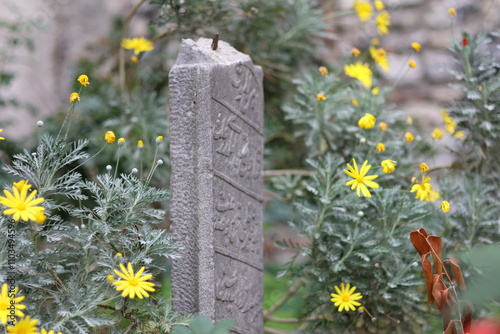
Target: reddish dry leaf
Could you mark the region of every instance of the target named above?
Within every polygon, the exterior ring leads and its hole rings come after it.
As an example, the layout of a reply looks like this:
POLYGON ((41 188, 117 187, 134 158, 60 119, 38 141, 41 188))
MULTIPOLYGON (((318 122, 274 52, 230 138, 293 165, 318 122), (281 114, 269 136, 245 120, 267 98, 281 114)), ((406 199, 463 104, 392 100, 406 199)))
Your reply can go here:
POLYGON ((448 302, 443 295, 443 292, 447 290, 447 288, 441 276, 442 275, 434 274, 433 277, 432 294, 438 308, 441 313, 443 313, 448 303, 448 302))
POLYGON ((445 263, 449 263, 451 265, 451 269, 453 276, 454 279, 459 287, 461 291, 465 291, 466 289, 465 281, 460 267, 456 260, 457 259, 452 258, 444 261, 445 263))
POLYGON ((433 255, 434 266, 437 274, 441 274, 442 272, 443 264, 441 259, 442 255, 442 241, 440 237, 434 236, 428 236, 427 239, 426 239, 431 249, 432 249, 433 255))
POLYGON ((417 230, 410 233, 410 240, 416 249, 418 253, 422 256, 430 251, 428 242, 427 241, 427 234, 423 228, 421 228, 417 230))
POLYGON ((428 302, 429 306, 433 304, 434 300, 433 293, 432 295, 433 287, 433 274, 432 265, 427 259, 427 257, 432 254, 429 252, 423 255, 422 254, 421 262, 425 281, 427 290, 427 294, 428 302))

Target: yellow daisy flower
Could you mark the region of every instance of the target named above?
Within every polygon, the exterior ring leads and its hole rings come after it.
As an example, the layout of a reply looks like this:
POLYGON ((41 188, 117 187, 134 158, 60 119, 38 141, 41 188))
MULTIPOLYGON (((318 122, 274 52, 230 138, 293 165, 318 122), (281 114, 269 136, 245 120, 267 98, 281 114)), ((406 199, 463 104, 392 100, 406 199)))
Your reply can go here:
POLYGON ((359 306, 362 304, 356 301, 362 299, 362 295, 359 293, 354 293, 356 287, 354 286, 351 288, 349 283, 345 284, 341 282, 341 287, 336 286, 334 287, 337 293, 338 294, 331 293, 331 300, 334 304, 334 306, 338 307, 338 311, 341 312, 345 309, 347 311, 351 310, 352 311, 356 310, 355 306, 359 306))
POLYGON ((354 57, 357 57, 361 54, 360 50, 356 48, 352 48, 351 52, 354 57))
POLYGON ((156 284, 149 282, 145 282, 152 277, 152 274, 142 275, 146 267, 141 267, 137 273, 135 274, 131 263, 129 261, 127 268, 127 270, 123 264, 120 264, 121 272, 117 270, 113 272, 124 280, 114 281, 113 285, 117 286, 116 291, 122 291, 122 297, 128 297, 132 299, 136 296, 140 299, 142 299, 145 297, 149 297, 149 295, 146 291, 154 292, 156 290, 152 287, 156 284))
POLYGON ((357 79, 361 82, 362 82, 365 87, 368 88, 372 85, 372 78, 373 74, 368 64, 360 62, 356 62, 355 64, 345 65, 344 68, 345 74, 349 76, 357 79))
POLYGON ((405 138, 406 142, 411 143, 414 139, 414 137, 412 133, 410 132, 406 132, 405 134, 405 138))
POLYGON ((378 143, 376 147, 376 151, 379 152, 384 152, 386 149, 384 144, 382 143, 378 143))
POLYGON ((450 205, 448 201, 442 201, 441 206, 442 211, 445 213, 449 212, 450 208, 450 205))
POLYGON ((360 118, 358 122, 358 126, 364 129, 370 129, 374 127, 376 123, 376 118, 371 114, 370 113, 366 113, 363 117, 360 118))
POLYGON ((320 66, 318 70, 319 70, 320 74, 323 76, 327 76, 328 74, 328 69, 324 66, 320 66))
POLYGON ((384 5, 383 1, 379 0, 375 0, 374 4, 375 4, 376 9, 380 11, 381 10, 385 9, 385 3, 384 5))
POLYGON ((366 22, 372 17, 373 13, 373 8, 371 4, 369 2, 360 0, 355 0, 354 4, 353 6, 359 18, 362 22, 366 22))
POLYGON ((412 68, 416 68, 417 66, 417 64, 415 60, 411 59, 408 61, 408 64, 411 69, 412 68))
POLYGON ((147 39, 143 37, 138 38, 124 39, 121 44, 124 49, 132 49, 134 50, 134 54, 136 55, 142 52, 149 51, 153 50, 154 47, 152 42, 147 39))
POLYGON ((377 28, 379 35, 388 34, 389 32, 388 28, 391 24, 390 19, 390 15, 388 11, 382 11, 376 18, 376 22, 377 28))
POLYGON ((380 122, 378 126, 380 130, 385 131, 386 131, 388 126, 387 125, 385 122, 380 122))
POLYGON ((12 334, 39 334, 36 326, 38 322, 39 321, 35 319, 31 320, 30 316, 26 316, 26 317, 16 322, 14 326, 8 326, 7 329, 7 333, 12 334))
POLYGON ((437 128, 435 128, 432 133, 432 138, 437 139, 442 139, 444 134, 444 133, 441 129, 437 128))
POLYGON ((449 8, 448 11, 449 15, 452 17, 456 16, 456 14, 457 14, 455 9, 453 8, 449 8))
POLYGON ((11 309, 7 309, 12 305, 14 305, 13 311, 15 316, 20 317, 24 317, 24 313, 20 310, 26 309, 25 305, 20 304, 25 298, 25 296, 16 297, 18 290, 17 286, 13 291, 8 291, 8 283, 3 283, 0 294, 0 323, 5 326, 7 322, 7 316, 11 315, 11 309))
POLYGON ((80 84, 86 87, 86 86, 90 84, 88 76, 84 74, 83 74, 79 76, 77 80, 80 84))
POLYGON ((72 93, 71 94, 69 100, 71 103, 75 102, 80 101, 80 97, 78 93, 74 92, 72 93))
POLYGON ((12 188, 12 193, 5 189, 2 191, 6 197, 0 196, 0 204, 1 204, 10 208, 3 211, 3 215, 13 215, 13 219, 18 222, 20 218, 24 221, 32 220, 33 221, 37 221, 37 214, 44 211, 46 209, 40 206, 36 206, 44 201, 44 198, 40 198, 34 199, 37 193, 37 190, 32 191, 28 196, 29 185, 25 185, 21 190, 14 186, 12 188))
POLYGON ((372 175, 366 176, 366 175, 371 167, 371 165, 367 165, 368 161, 366 159, 365 161, 360 170, 359 170, 356 162, 353 157, 353 166, 347 164, 348 169, 343 171, 348 175, 354 179, 349 181, 344 185, 351 186, 351 190, 354 190, 356 187, 356 193, 358 197, 361 197, 361 193, 366 197, 371 197, 371 194, 367 187, 367 186, 375 189, 379 188, 378 184, 372 181, 378 177, 378 175, 372 175))
POLYGON ((395 167, 397 163, 397 161, 386 159, 388 160, 383 160, 381 163, 381 165, 383 169, 383 173, 389 174, 395 170, 395 167))
POLYGON ((428 202, 430 200, 429 197, 430 194, 433 189, 432 185, 428 183, 431 179, 430 177, 426 177, 422 176, 422 183, 413 185, 411 189, 410 193, 416 192, 416 196, 415 198, 420 200, 421 201, 426 201, 428 202))
POLYGON ((377 49, 373 46, 370 46, 369 51, 370 55, 375 62, 387 73, 390 69, 386 51, 382 48, 377 49))
POLYGON ((107 131, 104 138, 105 141, 110 144, 114 143, 114 142, 116 138, 116 137, 113 131, 107 131))
POLYGON ((422 173, 426 173, 429 169, 428 165, 425 163, 421 163, 419 167, 421 172, 422 173))
MULTIPOLYGON (((5 140, 5 138, 0 136, 0 140, 5 140)), ((2 130, 4 129, 0 129, 0 132, 4 131, 2 130)))
POLYGON ((417 42, 412 42, 411 44, 411 48, 412 47, 414 51, 419 52, 421 49, 421 44, 420 44, 417 42))
POLYGON ((317 99, 318 101, 322 101, 327 100, 327 98, 324 94, 320 93, 317 94, 317 99))

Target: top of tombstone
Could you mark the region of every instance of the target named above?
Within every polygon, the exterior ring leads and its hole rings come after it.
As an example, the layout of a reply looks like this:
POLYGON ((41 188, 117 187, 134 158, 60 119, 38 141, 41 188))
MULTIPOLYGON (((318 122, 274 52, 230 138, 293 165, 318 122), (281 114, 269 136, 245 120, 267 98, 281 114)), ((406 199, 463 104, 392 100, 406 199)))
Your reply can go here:
POLYGON ((190 39, 183 39, 177 60, 175 65, 194 64, 206 63, 229 64, 245 62, 252 62, 249 56, 238 51, 231 46, 226 42, 219 40, 217 50, 212 50, 212 39, 204 38, 199 38, 196 42, 190 39))

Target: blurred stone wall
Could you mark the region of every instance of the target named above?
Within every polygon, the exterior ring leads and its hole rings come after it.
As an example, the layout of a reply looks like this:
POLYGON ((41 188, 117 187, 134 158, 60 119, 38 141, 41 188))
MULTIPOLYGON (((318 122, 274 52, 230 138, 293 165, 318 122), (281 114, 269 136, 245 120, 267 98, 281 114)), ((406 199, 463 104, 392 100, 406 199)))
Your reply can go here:
MULTIPOLYGON (((453 60, 449 49, 453 39, 460 39, 463 30, 472 35, 482 32, 500 31, 500 2, 493 0, 384 0, 391 17, 390 34, 379 36, 376 27, 372 24, 361 24, 357 16, 353 15, 332 20, 333 33, 338 34, 338 41, 334 41, 331 49, 323 50, 327 59, 349 55, 353 46, 366 51, 372 38, 377 37, 380 41, 380 46, 387 50, 391 69, 388 73, 383 73, 385 84, 391 85, 396 82, 401 72, 407 70, 411 49, 410 42, 419 42, 422 46, 420 53, 412 53, 411 58, 417 62, 417 67, 408 71, 396 88, 389 96, 389 102, 393 102, 420 122, 425 129, 432 131, 433 127, 441 125, 440 111, 444 104, 460 96, 460 92, 448 86, 453 79, 446 71, 447 67, 453 66, 453 60), (458 14, 454 17, 449 17, 448 8, 454 8, 458 14)), ((355 0, 339 0, 333 3, 324 1, 329 10, 349 10, 355 0)))
MULTIPOLYGON (((113 17, 126 15, 137 1, 133 0, 86 0, 82 1, 72 0, 0 0, 0 20, 18 23, 21 37, 32 38, 36 50, 32 53, 25 48, 13 48, 9 54, 13 59, 4 64, 6 70, 15 73, 15 81, 6 89, 0 86, 0 93, 3 98, 16 97, 21 103, 27 103, 34 107, 34 114, 28 112, 26 108, 0 107, 0 127, 4 127, 4 137, 20 138, 34 130, 36 121, 66 105, 70 106, 68 99, 74 78, 71 76, 76 60, 85 55, 87 43, 95 43, 109 34, 113 17), (11 125, 5 126, 11 120, 11 125)), ((9 49, 6 43, 8 37, 3 31, 0 37, 2 50, 9 49)))

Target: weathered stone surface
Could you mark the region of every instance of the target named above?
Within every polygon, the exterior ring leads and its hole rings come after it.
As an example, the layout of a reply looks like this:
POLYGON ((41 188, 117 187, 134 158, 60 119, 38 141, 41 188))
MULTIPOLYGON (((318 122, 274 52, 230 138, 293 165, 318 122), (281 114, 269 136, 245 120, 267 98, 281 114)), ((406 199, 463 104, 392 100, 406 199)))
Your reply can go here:
POLYGON ((202 38, 196 42, 189 40, 183 41, 178 58, 170 73, 171 151, 172 173, 172 229, 175 239, 184 246, 181 258, 173 263, 172 281, 174 308, 183 313, 201 313, 215 320, 230 318, 236 319, 236 325, 231 329, 235 333, 263 333, 262 309, 263 273, 262 197, 263 189, 262 170, 263 148, 263 104, 262 69, 252 63, 249 57, 237 51, 221 40, 217 50, 211 50, 211 40, 202 38))

